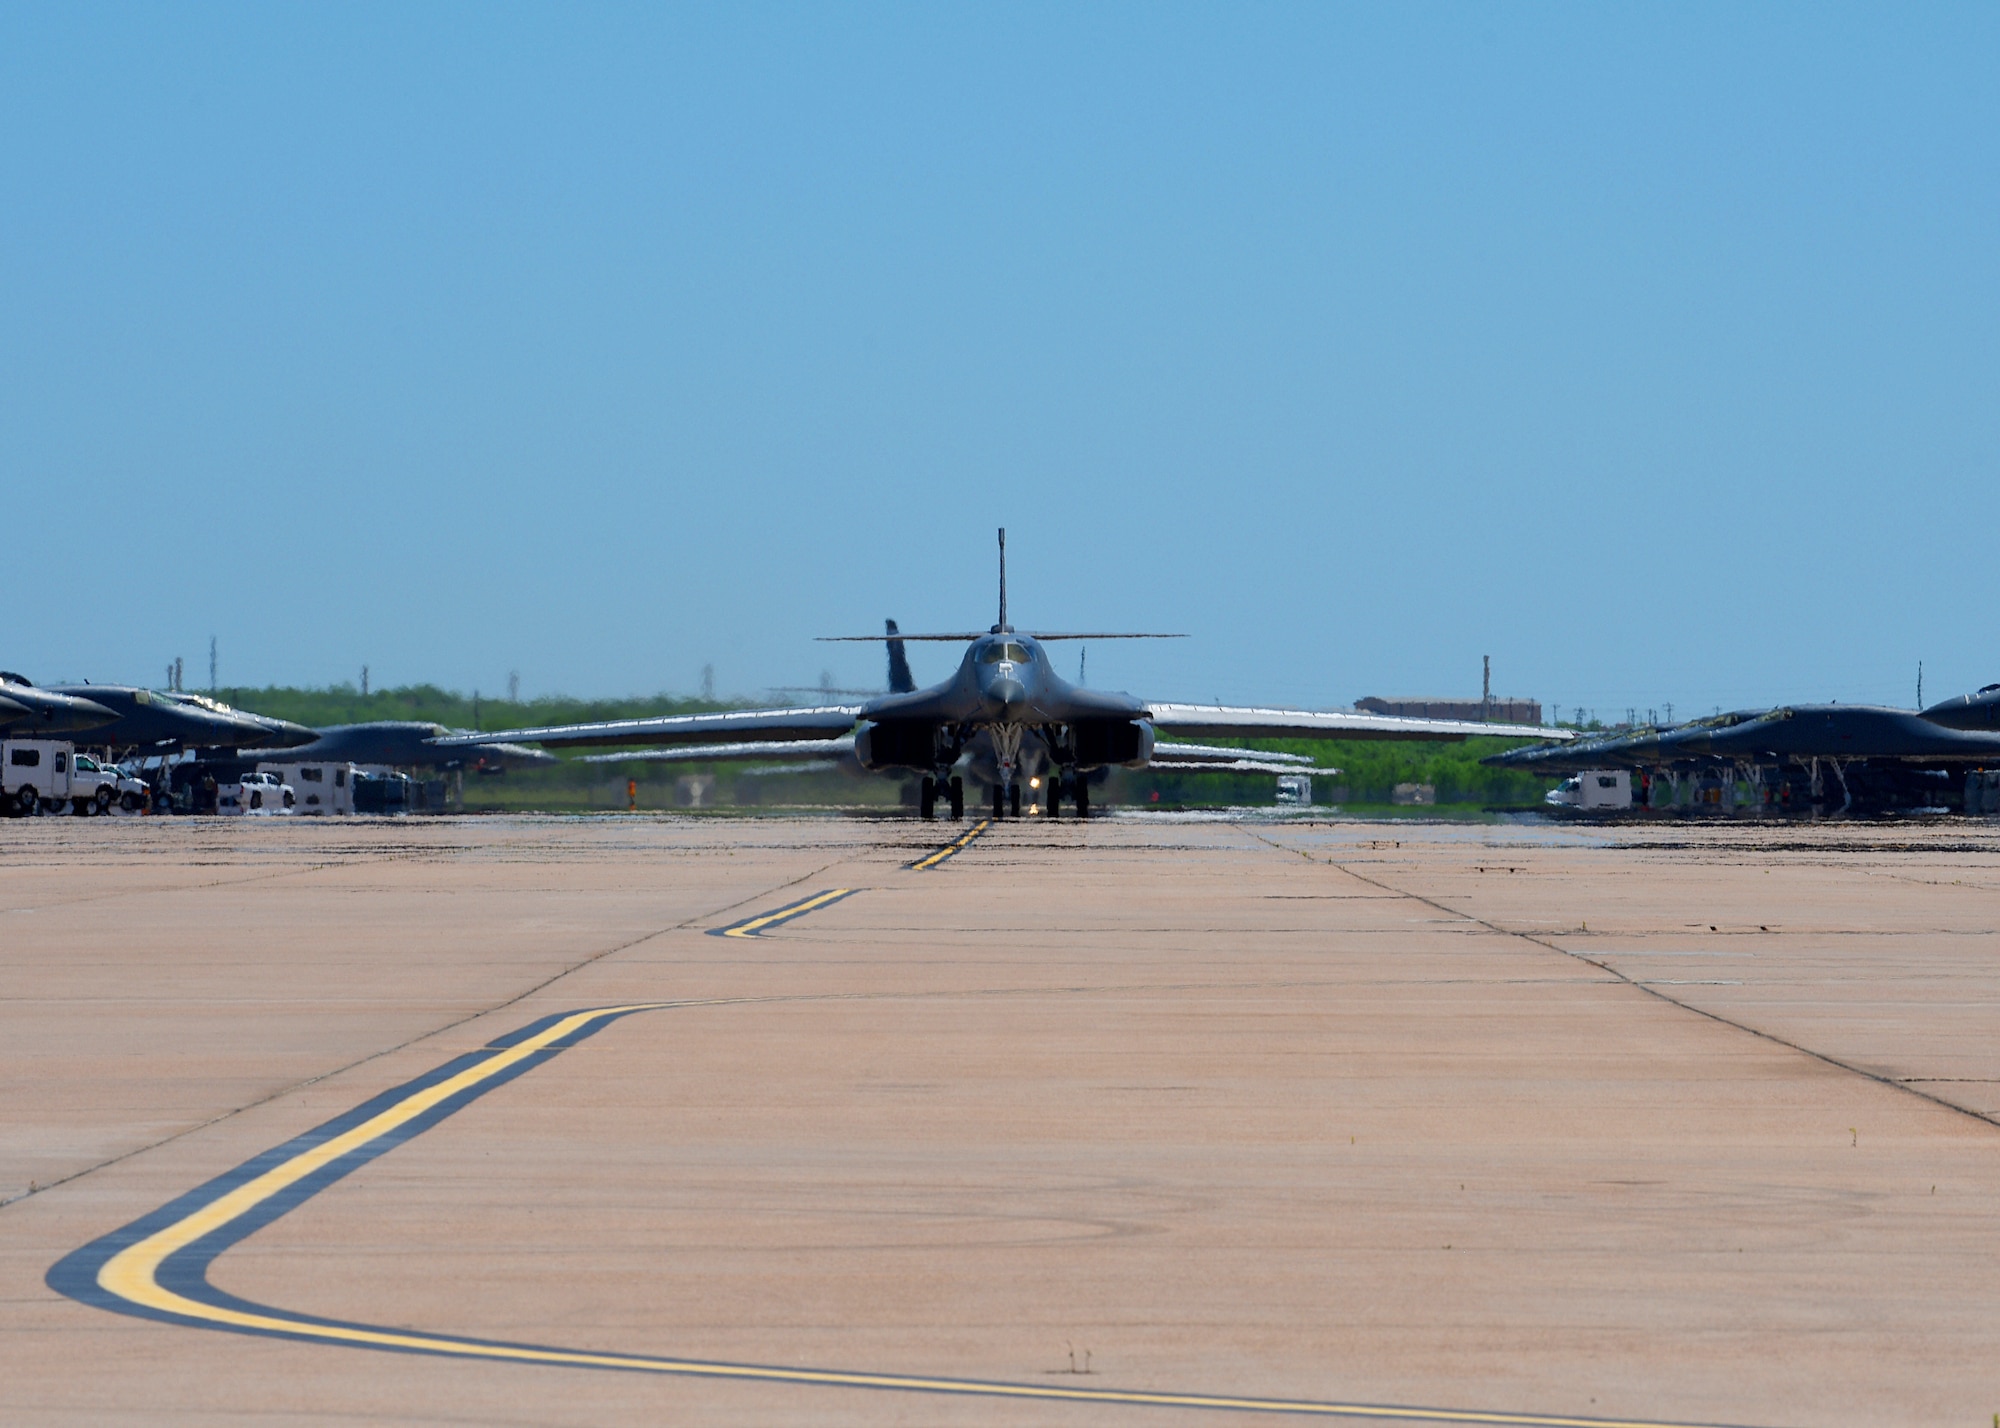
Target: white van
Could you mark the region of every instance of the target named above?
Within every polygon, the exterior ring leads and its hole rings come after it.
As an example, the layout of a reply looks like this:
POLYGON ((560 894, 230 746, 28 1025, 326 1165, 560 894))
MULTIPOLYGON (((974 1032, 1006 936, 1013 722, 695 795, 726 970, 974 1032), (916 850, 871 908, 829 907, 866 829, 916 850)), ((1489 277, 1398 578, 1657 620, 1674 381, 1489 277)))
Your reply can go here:
POLYGON ((354 766, 348 763, 292 763, 260 762, 257 767, 259 773, 269 773, 294 790, 296 800, 294 812, 301 815, 350 815, 354 812, 353 791, 354 766))
MULTIPOLYGON (((13 816, 32 816, 48 806, 52 811, 64 808, 74 795, 72 763, 74 756, 73 745, 67 741, 24 739, 0 740, 0 803, 13 816)), ((94 782, 89 792, 95 792, 94 782)))

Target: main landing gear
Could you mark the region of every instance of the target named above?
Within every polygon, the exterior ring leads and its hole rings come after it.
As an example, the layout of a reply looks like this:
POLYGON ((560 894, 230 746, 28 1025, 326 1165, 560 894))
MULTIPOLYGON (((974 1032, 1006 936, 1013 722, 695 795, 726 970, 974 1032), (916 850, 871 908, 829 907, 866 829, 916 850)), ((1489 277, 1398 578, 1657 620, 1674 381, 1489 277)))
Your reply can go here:
POLYGON ((962 778, 954 776, 946 780, 927 775, 921 781, 919 797, 920 815, 925 820, 935 819, 938 794, 943 793, 947 796, 951 817, 956 820, 964 817, 964 798, 962 778))

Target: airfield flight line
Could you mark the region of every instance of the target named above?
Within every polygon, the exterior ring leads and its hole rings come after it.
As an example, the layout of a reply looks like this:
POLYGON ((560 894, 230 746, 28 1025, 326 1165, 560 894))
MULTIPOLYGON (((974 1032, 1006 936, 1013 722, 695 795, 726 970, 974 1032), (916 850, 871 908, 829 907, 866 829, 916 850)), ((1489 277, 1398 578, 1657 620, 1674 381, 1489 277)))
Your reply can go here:
POLYGON ((2000 835, 1961 825, 1616 829, 1134 816, 979 828, 942 844, 898 820, 618 818, 331 824, 44 820, 11 824, 0 874, 0 1089, 17 1110, 0 1136, 0 1366, 9 1422, 1090 1423, 1212 1422, 1251 1413, 1349 1421, 1583 1425, 1984 1423, 1996 1407, 1991 1269, 2000 1245, 2000 1063, 1987 1010, 2000 998, 2000 835))
POLYGON ((1125 693, 1088 688, 1055 674, 1045 644, 1062 641, 1183 638, 1161 633, 1022 631, 1009 623, 1005 528, 999 530, 998 618, 989 630, 911 634, 886 621, 883 635, 822 637, 835 642, 884 642, 888 650, 890 691, 861 703, 755 709, 443 736, 434 741, 439 748, 473 750, 507 741, 556 749, 613 748, 619 752, 585 756, 595 761, 678 760, 703 763, 791 756, 915 782, 919 817, 933 820, 942 802, 954 820, 966 816, 967 784, 989 790, 993 820, 1021 816, 1024 802, 1055 818, 1066 803, 1078 819, 1087 816, 1093 791, 1114 768, 1333 774, 1304 756, 1160 739, 1160 734, 1229 739, 1291 737, 1452 741, 1499 735, 1559 742, 1573 738, 1571 730, 1361 712, 1143 701, 1125 693), (965 644, 967 648, 952 676, 925 689, 915 688, 904 651, 910 641, 965 644))

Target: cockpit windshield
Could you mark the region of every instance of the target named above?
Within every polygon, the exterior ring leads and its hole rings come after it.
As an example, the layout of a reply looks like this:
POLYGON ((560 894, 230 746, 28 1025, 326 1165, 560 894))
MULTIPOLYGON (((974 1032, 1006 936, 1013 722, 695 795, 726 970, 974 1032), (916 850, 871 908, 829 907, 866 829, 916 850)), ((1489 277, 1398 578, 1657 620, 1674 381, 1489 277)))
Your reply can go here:
POLYGON ((1008 642, 996 642, 986 646, 981 654, 981 662, 988 664, 1004 662, 1026 663, 1031 661, 1031 655, 1024 645, 1008 642))

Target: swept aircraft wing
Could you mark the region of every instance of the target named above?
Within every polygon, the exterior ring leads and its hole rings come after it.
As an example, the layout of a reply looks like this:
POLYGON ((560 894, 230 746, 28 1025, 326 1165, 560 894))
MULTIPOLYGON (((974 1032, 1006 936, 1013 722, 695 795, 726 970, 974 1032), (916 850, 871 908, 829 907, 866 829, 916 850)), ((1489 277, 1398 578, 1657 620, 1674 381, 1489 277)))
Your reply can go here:
POLYGON ((1228 737, 1306 737, 1336 739, 1413 739, 1437 741, 1459 741, 1469 737, 1491 736, 1567 740, 1576 736, 1571 730, 1550 727, 1370 714, 1351 710, 1309 711, 1296 709, 1167 703, 1150 704, 1150 719, 1159 731, 1205 738, 1228 737))
POLYGON ((669 716, 444 736, 432 742, 438 747, 464 747, 506 743, 534 743, 561 748, 615 745, 660 746, 756 742, 794 743, 827 739, 851 732, 860 712, 860 705, 829 705, 813 707, 739 710, 708 714, 669 716))
POLYGON ((842 738, 787 741, 767 740, 631 750, 582 756, 578 761, 583 763, 654 762, 723 762, 783 758, 829 759, 853 753, 855 742, 850 734, 842 738))

